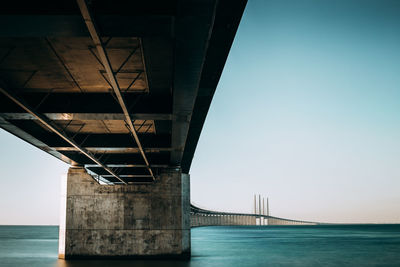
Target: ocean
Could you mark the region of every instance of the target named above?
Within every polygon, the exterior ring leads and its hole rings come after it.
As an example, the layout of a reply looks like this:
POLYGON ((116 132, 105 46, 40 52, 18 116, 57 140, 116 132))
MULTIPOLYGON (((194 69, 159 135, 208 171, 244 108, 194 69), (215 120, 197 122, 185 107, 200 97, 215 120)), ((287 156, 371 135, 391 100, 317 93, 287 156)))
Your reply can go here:
POLYGON ((188 266, 192 267, 215 266, 223 267, 240 266, 356 266, 400 266, 400 225, 323 225, 319 226, 229 226, 201 227, 192 229, 192 257, 190 261, 164 261, 142 260, 138 261, 126 260, 89 260, 67 261, 57 259, 58 239, 58 226, 0 226, 0 266, 17 266, 44 267, 48 266, 65 267, 92 266, 142 266, 173 267, 188 266))

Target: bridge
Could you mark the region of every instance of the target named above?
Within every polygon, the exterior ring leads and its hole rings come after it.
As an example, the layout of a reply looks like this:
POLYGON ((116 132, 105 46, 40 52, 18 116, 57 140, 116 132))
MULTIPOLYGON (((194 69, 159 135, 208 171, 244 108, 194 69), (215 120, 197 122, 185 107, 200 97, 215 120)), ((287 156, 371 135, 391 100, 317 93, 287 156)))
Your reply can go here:
POLYGON ((264 198, 261 206, 261 198, 259 195, 259 202, 257 206, 256 196, 254 196, 254 213, 238 213, 215 211, 198 207, 198 206, 191 204, 190 209, 191 227, 208 226, 226 226, 239 225, 243 226, 256 225, 262 226, 279 225, 319 225, 323 223, 316 222, 297 220, 290 219, 277 217, 270 215, 269 209, 268 198, 266 209, 264 203, 264 198))
MULTIPOLYGON (((38 1, 16 0, 2 6, 0 14, 0 96, 0 127, 34 146, 71 165, 64 186, 60 225, 59 258, 104 257, 190 257, 190 166, 205 119, 246 4, 246 0, 163 0, 132 1, 80 0, 38 1)), ((40 179, 40 172, 31 176, 40 179)))

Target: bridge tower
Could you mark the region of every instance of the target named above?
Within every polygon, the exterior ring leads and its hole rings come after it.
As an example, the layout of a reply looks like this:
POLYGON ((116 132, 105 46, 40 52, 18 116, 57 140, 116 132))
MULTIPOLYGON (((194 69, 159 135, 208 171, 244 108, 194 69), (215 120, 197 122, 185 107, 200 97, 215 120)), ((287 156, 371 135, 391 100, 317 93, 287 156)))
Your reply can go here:
MULTIPOLYGON (((270 216, 269 211, 269 199, 267 196, 267 210, 266 215, 269 217, 270 216)), ((266 224, 269 225, 269 218, 266 219, 266 224)))
POLYGON ((254 214, 257 214, 257 207, 256 194, 254 194, 254 214))

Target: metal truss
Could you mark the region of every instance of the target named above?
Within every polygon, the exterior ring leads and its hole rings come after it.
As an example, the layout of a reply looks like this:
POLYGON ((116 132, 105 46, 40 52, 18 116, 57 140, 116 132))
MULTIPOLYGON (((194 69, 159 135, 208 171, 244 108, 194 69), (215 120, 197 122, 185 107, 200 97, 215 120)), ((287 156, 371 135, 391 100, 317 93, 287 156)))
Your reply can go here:
POLYGON ((136 142, 145 163, 147 169, 154 181, 155 177, 140 141, 129 113, 125 101, 123 97, 117 80, 114 73, 106 51, 97 30, 93 19, 88 8, 87 4, 85 0, 77 0, 78 5, 92 39, 97 50, 101 61, 108 76, 109 82, 120 105, 122 109, 125 116, 125 120, 132 135, 136 142))

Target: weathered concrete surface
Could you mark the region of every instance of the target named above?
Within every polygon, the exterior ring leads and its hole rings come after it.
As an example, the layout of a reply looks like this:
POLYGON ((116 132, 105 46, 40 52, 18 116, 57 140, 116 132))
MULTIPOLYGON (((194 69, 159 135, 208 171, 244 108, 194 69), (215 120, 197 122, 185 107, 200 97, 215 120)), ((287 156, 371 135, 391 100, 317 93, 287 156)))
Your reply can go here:
POLYGON ((59 258, 103 257, 190 257, 190 196, 189 175, 183 174, 179 171, 174 169, 166 170, 155 183, 136 185, 98 185, 83 168, 70 168, 68 173, 67 182, 65 227, 60 222, 60 242, 65 238, 64 244, 60 243, 59 250, 59 258))

